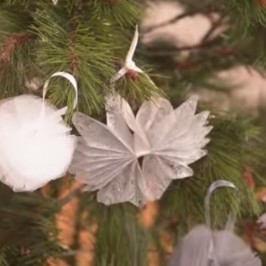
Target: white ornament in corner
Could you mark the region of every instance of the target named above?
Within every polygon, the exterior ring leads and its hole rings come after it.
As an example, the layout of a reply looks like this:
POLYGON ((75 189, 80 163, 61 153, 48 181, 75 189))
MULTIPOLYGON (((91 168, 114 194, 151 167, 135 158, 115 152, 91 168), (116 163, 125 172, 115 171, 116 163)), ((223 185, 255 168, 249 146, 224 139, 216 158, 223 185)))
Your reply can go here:
POLYGON ((226 226, 224 230, 213 230, 211 224, 211 212, 210 210, 211 196, 214 191, 219 188, 225 188, 234 189, 238 191, 236 187, 232 182, 225 180, 216 180, 209 188, 205 200, 205 214, 207 226, 205 225, 199 225, 193 228, 175 249, 171 257, 168 266, 186 266, 191 265, 204 266, 209 265, 216 266, 220 266, 224 265, 229 266, 260 266, 262 265, 260 260, 247 244, 233 232, 236 219, 236 212, 233 208, 227 220, 226 226))
POLYGON ((136 26, 135 34, 134 35, 131 45, 127 54, 125 62, 123 67, 112 77, 110 81, 111 85, 112 85, 121 78, 125 75, 130 71, 138 72, 139 73, 143 73, 143 72, 140 68, 136 66, 135 62, 133 60, 134 55, 138 42, 139 37, 138 26, 136 26))
POLYGON ((246 243, 232 231, 226 230, 215 230, 213 231, 205 225, 198 225, 190 231, 188 235, 183 240, 178 248, 174 252, 168 265, 169 266, 185 266, 192 265, 203 266, 210 265, 217 266, 221 265, 232 266, 262 266, 261 261, 246 243), (215 258, 213 259, 210 255, 210 247, 212 247, 215 258))
MULTIPOLYGON (((0 180, 15 191, 33 191, 43 186, 51 180, 57 179, 65 174, 71 162, 76 144, 76 137, 70 134, 71 129, 65 123, 60 115, 66 114, 67 108, 57 110, 57 108, 44 99, 31 95, 23 95, 3 100, 0 104, 0 163, 1 175, 0 180)), ((65 78, 70 81, 74 88, 76 93, 76 98, 74 104, 74 108, 77 103, 77 83, 73 76, 64 72, 56 72, 52 77, 60 76, 65 78)), ((45 97, 50 79, 44 85, 43 97, 45 97)))
POLYGON ((196 114, 197 99, 193 97, 174 110, 170 102, 163 98, 159 98, 144 102, 135 117, 128 103, 118 95, 114 95, 114 108, 109 108, 109 121, 106 125, 90 117, 78 112, 74 114, 73 122, 81 136, 69 171, 77 176, 75 177, 87 184, 90 191, 99 190, 97 196, 98 201, 108 205, 124 202, 130 202, 137 206, 141 206, 148 201, 160 199, 172 180, 185 178, 193 175, 193 170, 188 166, 208 153, 203 148, 209 141, 206 137, 212 127, 207 126, 208 111, 196 114))

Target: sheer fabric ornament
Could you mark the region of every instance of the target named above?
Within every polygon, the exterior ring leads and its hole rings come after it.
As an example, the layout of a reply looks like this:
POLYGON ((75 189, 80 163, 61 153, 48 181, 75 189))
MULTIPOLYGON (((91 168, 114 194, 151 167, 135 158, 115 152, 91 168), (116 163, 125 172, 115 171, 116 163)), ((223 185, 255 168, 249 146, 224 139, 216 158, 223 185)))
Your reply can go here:
POLYGON ((88 190, 99 190, 97 195, 98 201, 108 205, 128 201, 139 207, 149 201, 160 199, 162 195, 173 179, 185 178, 193 175, 193 171, 188 165, 204 156, 207 152, 203 148, 209 141, 206 136, 212 128, 207 125, 208 112, 203 112, 199 114, 195 114, 197 102, 196 98, 192 97, 175 110, 166 99, 159 98, 144 102, 135 117, 128 103, 118 95, 111 95, 106 105, 107 113, 107 125, 78 112, 73 115, 73 122, 80 135, 78 144, 70 170, 80 180, 88 184, 88 190))
MULTIPOLYGON (((71 162, 76 144, 76 137, 70 134, 71 129, 64 122, 61 116, 66 113, 67 107, 58 110, 46 100, 30 95, 22 95, 17 97, 12 98, 2 101, 0 105, 0 159, 1 181, 12 188, 15 191, 33 191, 43 186, 51 180, 61 177, 65 174, 71 162)), ((58 72, 51 77, 60 76, 66 78, 70 81, 77 91, 77 85, 74 77, 67 73, 62 72, 58 72)), ((49 79, 44 86, 44 97, 48 86, 49 79)))
POLYGON ((168 266, 186 266, 190 265, 201 266, 209 266, 207 265, 216 266, 261 266, 262 264, 259 258, 253 253, 248 245, 239 237, 232 232, 227 230, 217 231, 211 231, 207 226, 201 225, 191 230, 191 231, 183 240, 180 247, 175 250, 170 262, 168 266), (214 257, 210 257, 210 248, 213 242, 213 251, 214 257))
POLYGON ((171 266, 186 266, 190 265, 201 266, 260 266, 262 265, 260 260, 245 242, 233 232, 236 216, 236 212, 232 211, 229 216, 225 230, 212 230, 211 227, 210 209, 211 195, 217 188, 228 188, 237 190, 234 184, 225 180, 217 180, 209 187, 208 192, 205 198, 205 213, 207 225, 199 225, 193 228, 183 240, 179 246, 175 249, 168 265, 171 266))

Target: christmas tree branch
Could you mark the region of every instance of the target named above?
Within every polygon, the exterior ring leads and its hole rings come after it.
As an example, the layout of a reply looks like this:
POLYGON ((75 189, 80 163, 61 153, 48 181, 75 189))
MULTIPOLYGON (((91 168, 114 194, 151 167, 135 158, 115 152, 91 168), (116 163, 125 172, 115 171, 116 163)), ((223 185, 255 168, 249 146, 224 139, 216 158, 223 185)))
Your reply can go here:
POLYGON ((225 23, 225 19, 226 17, 225 15, 221 15, 219 19, 217 19, 219 20, 212 23, 212 27, 207 31, 205 35, 202 39, 202 43, 206 43, 211 38, 213 33, 220 27, 225 23))
POLYGON ((71 191, 68 195, 63 198, 59 200, 59 206, 62 207, 67 204, 71 201, 76 197, 77 197, 85 191, 86 191, 86 187, 88 187, 84 184, 71 191))
POLYGON ((24 44, 33 40, 36 38, 36 35, 32 33, 27 32, 25 33, 15 34, 6 39, 7 40, 3 43, 2 48, 0 55, 0 60, 4 63, 11 63, 11 59, 16 49, 18 49, 24 45, 24 44))

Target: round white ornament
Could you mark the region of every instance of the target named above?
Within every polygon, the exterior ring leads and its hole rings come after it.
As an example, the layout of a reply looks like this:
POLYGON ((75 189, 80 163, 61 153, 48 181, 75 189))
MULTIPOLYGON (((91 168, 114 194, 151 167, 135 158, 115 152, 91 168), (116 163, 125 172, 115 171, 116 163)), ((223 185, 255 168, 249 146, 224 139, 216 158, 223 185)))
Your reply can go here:
MULTIPOLYGON (((67 112, 67 107, 59 110, 44 99, 50 79, 44 84, 43 99, 32 95, 23 95, 4 100, 0 105, 0 163, 1 175, 0 180, 15 191, 33 191, 43 186, 50 181, 58 178, 64 175, 68 168, 72 158, 76 144, 76 137, 70 134, 71 129, 65 123, 61 116, 67 112)), ((51 77, 60 76, 69 80, 73 86, 76 92, 76 98, 74 104, 75 107, 77 103, 77 83, 73 76, 64 72, 57 72, 51 77)))

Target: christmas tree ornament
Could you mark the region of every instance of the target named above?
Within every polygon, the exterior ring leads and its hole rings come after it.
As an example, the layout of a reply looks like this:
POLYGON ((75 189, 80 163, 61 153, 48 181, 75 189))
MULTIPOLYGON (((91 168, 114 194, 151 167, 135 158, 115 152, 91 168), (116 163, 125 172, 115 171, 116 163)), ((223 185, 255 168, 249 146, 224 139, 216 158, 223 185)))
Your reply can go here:
POLYGON ((179 250, 175 252, 169 266, 185 266, 189 265, 206 266, 212 265, 213 266, 261 266, 262 264, 259 258, 252 252, 250 248, 241 238, 237 236, 232 232, 227 230, 219 231, 212 231, 207 227, 203 225, 200 225, 191 230, 191 232, 185 237, 179 250), (215 257, 213 259, 210 255, 210 247, 214 244, 214 253, 215 257))
POLYGON ((235 222, 235 214, 231 213, 225 230, 212 230, 210 227, 210 197, 214 190, 222 187, 235 188, 234 184, 224 180, 220 180, 213 183, 209 189, 205 201, 205 210, 207 226, 205 225, 201 225, 194 227, 184 239, 179 246, 174 252, 170 261, 169 266, 185 266, 189 265, 202 266, 225 266, 262 266, 260 259, 253 253, 248 245, 239 237, 233 233, 233 226, 235 222))
POLYGON ((207 152, 203 148, 209 141, 206 136, 212 128, 207 125, 208 112, 203 112, 199 114, 195 114, 197 102, 196 98, 192 97, 175 110, 167 100, 162 98, 157 98, 143 103, 136 116, 127 102, 118 95, 110 96, 106 105, 107 113, 107 125, 76 111, 73 117, 73 123, 81 136, 69 171, 77 176, 76 178, 86 183, 90 191, 99 190, 97 195, 98 201, 108 205, 128 201, 139 207, 149 201, 160 199, 172 180, 185 178, 193 175, 193 171, 188 165, 204 156, 207 152))
MULTIPOLYGON (((32 95, 23 95, 7 99, 0 103, 0 159, 1 181, 12 188, 15 191, 32 191, 41 187, 50 181, 63 176, 66 172, 72 159, 73 154, 76 144, 76 137, 70 134, 71 129, 66 125, 61 116, 66 113, 67 107, 57 110, 55 106, 46 101, 45 97, 50 79, 45 82, 43 93, 43 99, 32 95)), ((76 97, 74 101, 74 108, 77 104, 77 84, 75 78, 70 74, 63 72, 57 72, 51 77, 63 77, 70 81, 76 92, 76 97)))
MULTIPOLYGON (((207 125, 208 111, 195 115, 197 100, 194 96, 174 111, 170 102, 162 98, 154 98, 143 103, 136 116, 134 114, 128 102, 115 93, 111 92, 106 97, 106 110, 107 126, 81 113, 74 113, 73 122, 81 136, 69 171, 77 176, 76 178, 86 183, 90 191, 99 190, 97 195, 98 201, 107 205, 129 201, 139 207, 149 201, 160 199, 162 195, 173 179, 185 178, 193 175, 193 171, 188 165, 204 156, 206 152, 203 148, 209 141, 206 136, 212 128, 207 125)), ((132 59, 138 42, 138 30, 136 29, 134 37, 125 61, 124 67, 113 76, 110 82, 112 86, 123 76, 131 71, 142 72, 135 64, 132 59)))

